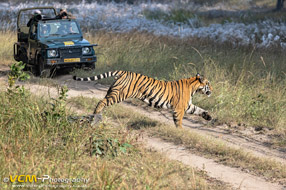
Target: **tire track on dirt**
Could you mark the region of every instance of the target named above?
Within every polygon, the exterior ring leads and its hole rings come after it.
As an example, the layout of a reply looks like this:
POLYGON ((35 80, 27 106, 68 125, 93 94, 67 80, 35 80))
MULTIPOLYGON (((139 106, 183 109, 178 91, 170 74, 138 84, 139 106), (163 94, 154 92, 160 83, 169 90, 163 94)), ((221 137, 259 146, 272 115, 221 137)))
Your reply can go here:
POLYGON ((247 173, 244 173, 237 168, 233 168, 216 163, 214 160, 195 155, 191 153, 183 147, 175 145, 172 143, 166 142, 160 139, 156 138, 144 137, 143 141, 145 144, 145 146, 157 151, 163 154, 170 159, 179 161, 186 165, 198 168, 198 169, 206 171, 207 175, 211 177, 224 182, 232 185, 234 188, 244 190, 274 190, 283 189, 283 187, 277 184, 266 182, 265 180, 247 173))

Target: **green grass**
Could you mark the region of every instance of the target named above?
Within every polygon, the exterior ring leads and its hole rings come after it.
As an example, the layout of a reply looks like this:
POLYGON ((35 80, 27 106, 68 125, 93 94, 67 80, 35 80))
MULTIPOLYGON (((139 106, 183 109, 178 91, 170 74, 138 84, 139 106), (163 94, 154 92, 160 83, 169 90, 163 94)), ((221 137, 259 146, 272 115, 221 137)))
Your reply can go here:
MULTIPOLYGON (((62 88, 59 93, 60 97, 53 99, 46 97, 40 97, 32 95, 29 91, 21 87, 12 87, 7 91, 0 91, 0 104, 1 108, 0 113, 0 163, 1 189, 11 189, 13 185, 23 185, 20 183, 3 183, 4 177, 19 175, 35 175, 40 178, 44 175, 48 175, 53 178, 80 178, 89 179, 88 183, 77 183, 74 185, 85 185, 89 189, 188 189, 225 189, 226 186, 218 182, 214 182, 201 172, 196 171, 177 162, 168 160, 158 153, 144 149, 136 140, 137 136, 132 134, 126 127, 116 120, 105 120, 102 124, 95 126, 90 126, 88 122, 70 122, 69 115, 77 115, 70 110, 66 104, 66 89, 62 88)), ((37 185, 43 185, 38 180, 37 185)), ((24 185, 29 185, 29 183, 24 183, 24 185)), ((60 185, 55 182, 54 185, 60 185)))
MULTIPOLYGON (((166 126, 166 125, 148 118, 138 113, 135 113, 117 104, 104 110, 104 115, 110 120, 116 119, 122 126, 127 126, 131 129, 145 131, 148 135, 159 137, 167 141, 172 142, 178 145, 182 145, 187 148, 196 153, 216 160, 217 162, 244 170, 247 170, 256 175, 262 176, 268 179, 280 182, 284 184, 286 183, 286 166, 278 162, 264 158, 258 157, 250 153, 245 152, 242 149, 232 148, 228 146, 223 142, 217 139, 210 137, 205 137, 195 132, 189 133, 191 132, 185 129, 179 130, 173 126, 166 126)), ((94 98, 75 97, 68 100, 71 104, 79 109, 84 109, 91 114, 98 100, 94 98)))

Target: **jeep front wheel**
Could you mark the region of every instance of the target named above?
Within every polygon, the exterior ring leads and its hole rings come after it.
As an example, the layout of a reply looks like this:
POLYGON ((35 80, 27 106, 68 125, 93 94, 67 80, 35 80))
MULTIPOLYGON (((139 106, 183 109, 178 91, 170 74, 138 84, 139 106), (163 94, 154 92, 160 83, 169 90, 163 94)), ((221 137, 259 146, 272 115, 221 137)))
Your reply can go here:
POLYGON ((50 77, 51 71, 51 69, 47 68, 45 68, 44 59, 41 57, 39 57, 38 60, 38 75, 43 78, 47 78, 50 77))
POLYGON ((95 68, 95 63, 87 63, 84 65, 84 69, 87 70, 94 70, 95 68))

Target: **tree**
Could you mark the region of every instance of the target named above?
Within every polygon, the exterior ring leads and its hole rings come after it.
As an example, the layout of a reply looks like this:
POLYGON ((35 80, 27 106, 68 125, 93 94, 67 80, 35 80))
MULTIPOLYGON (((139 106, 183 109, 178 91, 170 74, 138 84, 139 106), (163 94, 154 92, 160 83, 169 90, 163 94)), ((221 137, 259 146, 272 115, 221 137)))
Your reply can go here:
POLYGON ((282 9, 283 8, 284 0, 277 0, 276 9, 278 11, 282 9))

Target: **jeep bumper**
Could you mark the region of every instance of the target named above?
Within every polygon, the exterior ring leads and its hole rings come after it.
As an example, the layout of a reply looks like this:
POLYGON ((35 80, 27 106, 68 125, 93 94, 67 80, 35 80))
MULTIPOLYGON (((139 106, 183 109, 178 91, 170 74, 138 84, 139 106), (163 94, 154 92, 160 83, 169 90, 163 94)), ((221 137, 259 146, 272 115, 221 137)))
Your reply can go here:
POLYGON ((67 67, 69 67, 82 66, 84 64, 93 63, 97 61, 97 57, 94 55, 92 56, 83 56, 79 58, 53 58, 47 59, 45 60, 45 64, 48 66, 67 67))

